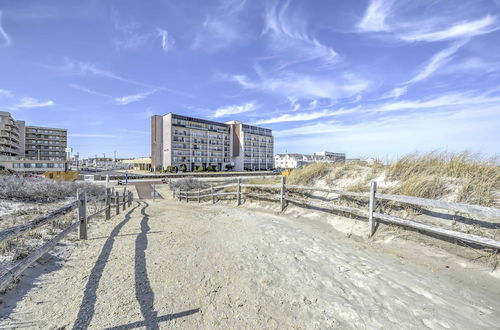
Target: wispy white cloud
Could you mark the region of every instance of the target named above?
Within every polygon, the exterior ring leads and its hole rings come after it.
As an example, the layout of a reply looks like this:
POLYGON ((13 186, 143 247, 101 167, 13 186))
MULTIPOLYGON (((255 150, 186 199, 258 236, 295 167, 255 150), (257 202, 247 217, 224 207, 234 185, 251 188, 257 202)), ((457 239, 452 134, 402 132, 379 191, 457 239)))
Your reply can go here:
POLYGON ((198 49, 210 52, 216 52, 231 45, 240 43, 247 38, 248 34, 242 26, 245 22, 239 18, 247 4, 247 0, 226 0, 218 2, 220 3, 216 10, 210 15, 206 17, 197 33, 191 46, 194 49, 198 49))
POLYGON ((281 61, 280 69, 292 64, 316 60, 321 60, 323 64, 330 65, 338 62, 340 58, 336 51, 320 42, 315 38, 309 35, 307 21, 296 12, 291 12, 290 5, 290 1, 286 1, 281 7, 279 2, 277 2, 267 8, 265 19, 266 25, 262 35, 269 35, 269 47, 281 61))
POLYGON ((234 75, 229 78, 247 89, 252 89, 259 90, 264 92, 283 95, 287 97, 292 95, 301 98, 328 98, 333 99, 343 97, 351 96, 367 90, 372 85, 370 81, 356 76, 352 74, 346 74, 334 78, 306 75, 294 73, 286 73, 279 76, 270 77, 260 72, 260 80, 254 81, 243 75, 234 75))
POLYGON ((489 73, 496 72, 500 71, 500 61, 487 61, 479 57, 470 57, 464 59, 460 61, 456 61, 445 66, 440 72, 447 74, 463 73, 469 75, 473 73, 489 73))
POLYGON ((232 105, 225 107, 217 109, 215 111, 213 115, 213 118, 217 118, 224 117, 231 115, 243 113, 253 111, 257 109, 257 105, 253 102, 249 102, 241 105, 232 105))
POLYGON ((463 93, 450 93, 438 96, 429 97, 429 98, 421 100, 405 100, 373 106, 372 110, 377 112, 402 111, 412 109, 436 109, 445 107, 462 106, 467 106, 483 104, 492 104, 500 102, 500 96, 494 97, 487 96, 483 94, 477 95, 471 95, 471 93, 461 92, 463 93))
POLYGON ((359 22, 358 27, 360 30, 367 31, 388 31, 389 29, 385 22, 387 16, 389 15, 394 1, 392 0, 372 0, 365 13, 361 21, 359 22))
POLYGON ((453 43, 453 45, 439 52, 432 56, 426 65, 411 79, 406 84, 412 84, 418 82, 427 78, 430 76, 442 66, 451 60, 453 56, 467 41, 461 41, 453 43))
POLYGON ((95 76, 107 78, 143 87, 154 88, 154 86, 130 79, 124 77, 111 71, 105 70, 100 68, 94 64, 87 62, 74 60, 66 58, 63 66, 61 69, 65 71, 84 76, 95 76))
POLYGON ((397 87, 386 93, 381 96, 381 99, 386 99, 390 98, 397 99, 402 96, 406 94, 408 90, 408 88, 407 86, 403 86, 401 87, 397 87))
POLYGON ((344 115, 347 114, 352 113, 359 109, 359 106, 354 108, 349 109, 345 109, 333 110, 325 109, 321 111, 313 111, 297 113, 285 114, 276 117, 265 119, 260 120, 254 123, 257 124, 268 124, 286 122, 309 121, 318 119, 344 115))
POLYGON ((116 48, 121 49, 136 49, 154 41, 159 40, 161 48, 165 53, 171 50, 174 44, 174 39, 170 36, 168 31, 161 28, 157 28, 153 31, 142 33, 127 33, 126 35, 116 39, 114 41, 116 48))
MULTIPOLYGON (((324 138, 324 134, 344 134, 355 136, 358 142, 367 143, 391 137, 393 141, 389 139, 387 141, 389 146, 398 139, 405 138, 410 134, 415 135, 425 136, 425 140, 432 139, 434 135, 441 135, 440 133, 447 125, 451 130, 456 129, 457 133, 462 128, 471 125, 470 118, 475 116, 484 118, 489 121, 500 109, 499 104, 491 104, 479 110, 471 109, 469 105, 462 106, 452 111, 442 109, 438 111, 425 113, 408 113, 403 115, 374 118, 368 121, 359 121, 352 123, 341 123, 334 121, 329 121, 303 125, 297 127, 280 130, 274 130, 273 134, 277 137, 301 136, 312 135, 318 138, 324 138), (448 123, 453 118, 460 118, 464 119, 460 127, 453 127, 453 124, 443 125, 444 122, 448 123), (420 124, 426 121, 432 121, 434 129, 429 126, 420 124), (424 131, 420 127, 428 127, 424 131), (413 128, 404 130, 410 126, 413 128), (372 138, 367 138, 369 134, 372 138)), ((422 141, 418 139, 411 141, 419 145, 422 141)), ((475 124, 479 129, 481 125, 476 120, 475 124)), ((445 142, 450 140, 446 137, 445 142)))
POLYGON ((2 26, 2 15, 3 13, 0 9, 0 46, 2 46, 6 47, 10 45, 12 41, 11 42, 11 37, 6 33, 2 26))
POLYGON ((124 22, 117 11, 111 11, 111 20, 118 35, 114 40, 115 47, 118 49, 135 49, 159 40, 161 48, 164 52, 168 52, 172 47, 174 43, 174 39, 169 34, 168 30, 158 27, 153 30, 147 30, 141 29, 141 24, 134 20, 130 19, 124 22))
POLYGON ((34 98, 30 97, 23 97, 20 102, 20 103, 14 106, 17 108, 30 108, 47 107, 55 105, 55 102, 51 100, 47 101, 40 101, 34 98))
POLYGON ((156 31, 159 37, 161 42, 161 46, 163 50, 163 51, 167 52, 170 51, 174 44, 174 40, 170 35, 168 31, 160 28, 157 28, 156 31))
POLYGON ((0 89, 0 96, 10 97, 14 97, 13 96, 12 92, 8 91, 9 90, 0 89))
POLYGON ((436 31, 421 30, 402 34, 400 36, 401 40, 412 41, 426 41, 430 42, 450 39, 467 38, 492 32, 500 29, 500 25, 496 24, 496 17, 488 15, 484 17, 484 18, 472 21, 468 21, 456 24, 448 28, 436 31))
POLYGON ((116 103, 121 105, 125 105, 139 101, 156 92, 158 91, 156 90, 152 90, 145 92, 127 96, 116 98, 114 99, 116 103))
POLYGON ((113 98, 113 96, 90 89, 86 87, 82 86, 78 84, 72 84, 74 83, 68 85, 68 86, 74 89, 85 92, 89 94, 109 98, 113 98))

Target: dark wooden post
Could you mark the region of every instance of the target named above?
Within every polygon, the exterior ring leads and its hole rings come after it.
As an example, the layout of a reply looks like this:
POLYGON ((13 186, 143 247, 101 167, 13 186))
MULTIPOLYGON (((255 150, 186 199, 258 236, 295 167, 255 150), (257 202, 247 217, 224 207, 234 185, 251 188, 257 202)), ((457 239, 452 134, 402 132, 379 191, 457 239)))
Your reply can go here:
POLYGON ((238 206, 241 205, 241 180, 239 177, 237 180, 237 204, 238 206))
POLYGON ((181 190, 182 189, 178 188, 178 197, 180 202, 181 200, 182 197, 181 196, 181 190))
POLYGON ((110 188, 106 188, 106 204, 105 219, 108 220, 110 219, 111 215, 111 190, 110 188))
POLYGON ((370 190, 369 212, 369 232, 368 237, 370 237, 374 234, 375 228, 375 223, 373 217, 373 212, 375 211, 376 207, 376 196, 375 198, 377 187, 377 182, 372 180, 370 190))
POLYGON ((201 201, 200 194, 200 189, 198 189, 198 203, 202 202, 201 201))
POLYGON ((122 201, 123 205, 122 206, 124 212, 126 208, 126 187, 124 187, 123 195, 122 197, 122 201))
POLYGON ((212 204, 215 204, 215 196, 214 191, 213 184, 211 184, 211 190, 212 204))
POLYGON ((115 193, 116 213, 116 215, 120 214, 120 202, 119 193, 117 190, 115 193))
POLYGON ((281 188, 280 199, 280 203, 281 211, 284 211, 285 207, 285 186, 286 178, 287 177, 283 176, 281 178, 281 188))
POLYGON ((79 202, 78 213, 78 219, 80 224, 79 227, 79 235, 80 239, 86 240, 87 238, 87 217, 86 212, 87 208, 86 193, 84 190, 78 188, 77 193, 77 198, 79 202))

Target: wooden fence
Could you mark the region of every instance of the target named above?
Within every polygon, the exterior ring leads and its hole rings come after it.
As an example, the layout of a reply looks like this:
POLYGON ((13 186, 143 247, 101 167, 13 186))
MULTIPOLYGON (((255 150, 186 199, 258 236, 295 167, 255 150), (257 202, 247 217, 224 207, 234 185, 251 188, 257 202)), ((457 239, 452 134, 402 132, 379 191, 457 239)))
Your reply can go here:
POLYGON ((8 286, 11 283, 23 273, 27 268, 55 246, 61 240, 74 230, 79 227, 79 238, 83 240, 87 240, 87 233, 88 221, 100 214, 104 212, 106 220, 110 220, 113 208, 117 216, 120 214, 120 210, 124 211, 126 207, 130 207, 133 199, 133 193, 129 191, 125 187, 122 194, 107 187, 105 195, 98 197, 87 199, 86 192, 82 190, 78 190, 76 200, 46 215, 41 216, 32 221, 16 226, 5 229, 0 231, 0 243, 17 234, 39 227, 60 216, 77 209, 77 215, 76 220, 50 240, 34 251, 15 265, 0 277, 0 292, 4 291, 8 286), (93 214, 87 215, 87 204, 94 201, 97 202, 104 202, 104 206, 93 214))
POLYGON ((421 223, 413 220, 401 218, 377 212, 377 200, 383 200, 450 211, 477 217, 486 217, 494 219, 500 219, 500 209, 481 206, 435 200, 408 196, 377 193, 377 183, 372 181, 370 192, 351 192, 334 189, 295 185, 287 185, 285 177, 281 177, 281 184, 244 184, 240 179, 235 183, 225 184, 198 190, 183 191, 179 189, 173 191, 173 197, 186 202, 196 200, 200 202, 208 197, 214 204, 218 196, 235 195, 237 205, 241 205, 242 196, 261 198, 275 201, 280 203, 280 211, 284 210, 288 202, 298 205, 316 206, 313 204, 292 198, 291 193, 299 191, 317 191, 331 193, 338 195, 364 199, 368 202, 368 208, 364 209, 329 203, 328 208, 341 212, 345 212, 368 218, 368 236, 371 237, 375 232, 378 221, 395 224, 434 234, 452 238, 500 250, 500 241, 495 240, 480 236, 446 229, 438 226, 421 223), (278 195, 269 197, 252 191, 242 191, 242 188, 251 188, 255 190, 268 190, 277 191, 278 195), (236 187, 235 191, 223 191, 229 187, 236 187))

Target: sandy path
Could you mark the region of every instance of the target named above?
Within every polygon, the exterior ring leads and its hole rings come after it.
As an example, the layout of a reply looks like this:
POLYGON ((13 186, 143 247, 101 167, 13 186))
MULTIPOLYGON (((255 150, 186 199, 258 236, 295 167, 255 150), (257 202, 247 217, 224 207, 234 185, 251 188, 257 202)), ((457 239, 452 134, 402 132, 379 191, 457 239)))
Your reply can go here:
POLYGON ((500 324, 500 281, 486 273, 474 270, 462 270, 467 276, 441 271, 374 250, 369 244, 348 239, 320 222, 306 222, 219 204, 179 203, 168 198, 164 200, 135 202, 125 215, 90 229, 88 241, 79 243, 62 267, 39 276, 36 283, 16 305, 11 307, 20 291, 15 289, 8 293, 0 307, 0 327, 125 329, 138 328, 288 328, 351 328, 410 329, 433 328, 493 329, 500 324))

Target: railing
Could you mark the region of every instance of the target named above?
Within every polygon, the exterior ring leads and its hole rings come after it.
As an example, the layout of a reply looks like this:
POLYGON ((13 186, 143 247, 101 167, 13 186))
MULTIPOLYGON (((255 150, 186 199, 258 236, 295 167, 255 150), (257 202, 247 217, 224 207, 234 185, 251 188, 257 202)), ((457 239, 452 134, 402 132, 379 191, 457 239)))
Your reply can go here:
POLYGON ((104 212, 106 221, 111 218, 111 209, 115 209, 116 215, 120 215, 120 210, 124 211, 126 207, 130 207, 133 199, 133 192, 127 191, 125 187, 121 196, 118 191, 114 192, 111 188, 106 188, 106 194, 102 196, 88 199, 84 190, 78 190, 76 200, 46 215, 39 217, 32 221, 0 231, 0 242, 4 241, 14 235, 42 226, 57 217, 68 213, 73 210, 77 209, 77 220, 64 229, 50 240, 34 251, 15 265, 0 277, 0 292, 4 291, 8 286, 11 283, 21 275, 27 268, 55 246, 61 240, 78 227, 79 229, 79 238, 83 240, 87 240, 87 229, 89 220, 104 212), (93 201, 101 202, 104 201, 104 207, 90 215, 87 215, 87 204, 93 201))
POLYGON ((280 210, 284 211, 288 202, 298 205, 316 206, 308 202, 290 198, 290 194, 296 191, 315 191, 331 193, 342 196, 366 199, 368 203, 368 210, 329 203, 328 208, 341 212, 345 212, 368 218, 368 236, 371 237, 375 232, 378 221, 395 224, 438 235, 449 237, 487 247, 500 250, 500 241, 476 235, 446 229, 438 226, 426 224, 377 212, 377 200, 384 200, 407 204, 440 209, 476 216, 500 219, 500 209, 475 205, 442 201, 401 195, 377 194, 377 183, 372 181, 370 192, 351 192, 334 189, 295 185, 286 185, 286 177, 281 177, 281 184, 243 184, 239 178, 236 183, 231 183, 194 191, 187 191, 177 190, 173 191, 173 197, 183 201, 195 200, 199 202, 208 197, 215 203, 217 196, 236 195, 237 205, 241 205, 242 196, 261 198, 280 202, 280 210), (242 191, 242 188, 253 188, 263 190, 268 189, 280 191, 278 196, 265 196, 261 193, 242 191), (235 192, 219 191, 229 187, 237 187, 235 192))

